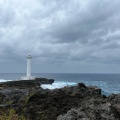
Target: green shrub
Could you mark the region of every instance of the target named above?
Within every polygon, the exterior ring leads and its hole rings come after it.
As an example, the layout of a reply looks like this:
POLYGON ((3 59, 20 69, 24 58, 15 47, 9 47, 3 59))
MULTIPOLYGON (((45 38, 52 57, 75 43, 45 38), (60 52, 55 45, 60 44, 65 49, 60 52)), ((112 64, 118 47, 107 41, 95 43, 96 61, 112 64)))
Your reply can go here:
POLYGON ((9 109, 8 112, 8 114, 5 114, 5 113, 2 115, 0 115, 0 120, 25 120, 27 119, 23 116, 22 115, 20 116, 17 115, 14 109, 9 109))

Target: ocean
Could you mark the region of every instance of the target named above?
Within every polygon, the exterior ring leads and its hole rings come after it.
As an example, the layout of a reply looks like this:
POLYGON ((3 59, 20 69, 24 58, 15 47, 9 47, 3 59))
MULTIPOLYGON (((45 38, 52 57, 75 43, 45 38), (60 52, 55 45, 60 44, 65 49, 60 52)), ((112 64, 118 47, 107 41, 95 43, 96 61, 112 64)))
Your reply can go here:
MULTIPOLYGON (((51 85, 42 85, 42 86, 45 90, 46 88, 50 89, 59 88, 66 86, 72 86, 76 85, 76 84, 81 82, 86 84, 87 85, 97 86, 102 89, 102 92, 107 95, 114 93, 115 94, 120 93, 120 74, 95 74, 91 73, 93 74, 85 73, 36 73, 32 74, 32 76, 39 77, 54 79, 56 81, 51 85)), ((18 80, 22 77, 20 76, 25 76, 25 73, 0 73, 0 82, 3 82, 15 80, 18 80)))

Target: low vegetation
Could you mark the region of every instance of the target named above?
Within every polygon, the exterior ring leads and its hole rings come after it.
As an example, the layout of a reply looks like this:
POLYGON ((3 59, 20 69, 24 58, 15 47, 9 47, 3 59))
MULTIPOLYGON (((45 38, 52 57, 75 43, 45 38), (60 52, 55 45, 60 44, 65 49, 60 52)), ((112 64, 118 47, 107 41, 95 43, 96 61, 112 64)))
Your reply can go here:
POLYGON ((4 114, 0 115, 0 120, 29 120, 27 119, 23 116, 22 115, 20 116, 19 117, 15 110, 11 108, 11 109, 8 110, 7 113, 2 113, 4 114))

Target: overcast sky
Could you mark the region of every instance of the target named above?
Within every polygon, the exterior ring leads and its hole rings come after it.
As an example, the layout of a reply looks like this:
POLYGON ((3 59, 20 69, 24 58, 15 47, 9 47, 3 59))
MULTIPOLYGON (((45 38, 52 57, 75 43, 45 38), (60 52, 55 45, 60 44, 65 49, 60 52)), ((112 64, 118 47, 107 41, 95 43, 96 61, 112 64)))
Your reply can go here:
POLYGON ((26 55, 29 54, 33 55, 32 62, 32 72, 44 73, 57 72, 62 72, 93 73, 95 72, 100 73, 120 73, 120 0, 0 0, 0 73, 17 72, 22 72, 22 73, 26 71, 26 55))

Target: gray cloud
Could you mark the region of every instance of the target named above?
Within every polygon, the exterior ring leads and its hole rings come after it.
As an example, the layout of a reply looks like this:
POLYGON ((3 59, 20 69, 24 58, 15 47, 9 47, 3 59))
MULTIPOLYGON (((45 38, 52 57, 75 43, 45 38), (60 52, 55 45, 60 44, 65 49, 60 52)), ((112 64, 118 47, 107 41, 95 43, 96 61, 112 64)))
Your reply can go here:
MULTIPOLYGON (((50 0, 43 1, 45 0, 11 0, 7 1, 1 0, 0 3, 0 54, 1 56, 0 63, 4 64, 6 58, 8 59, 7 62, 13 62, 14 66, 18 65, 17 62, 21 65, 25 63, 25 56, 30 53, 33 57, 36 65, 45 65, 45 67, 52 65, 56 68, 62 65, 66 67, 65 71, 61 69, 57 71, 67 72, 71 64, 76 64, 80 67, 83 63, 86 67, 86 73, 89 65, 98 65, 102 64, 109 65, 113 64, 115 65, 120 64, 120 59, 119 55, 120 47, 120 29, 119 25, 120 17, 120 6, 119 8, 120 0, 113 1, 107 0, 103 1, 99 0, 85 0, 87 1, 81 0, 68 0, 70 1, 60 0, 61 1, 56 0, 48 1, 50 0)), ((57 72, 52 68, 48 68, 54 72, 57 72)), ((34 71, 42 71, 40 67, 40 69, 34 71)), ((8 68, 5 66, 4 71, 8 68)), ((45 68, 43 72, 47 71, 45 68)))

